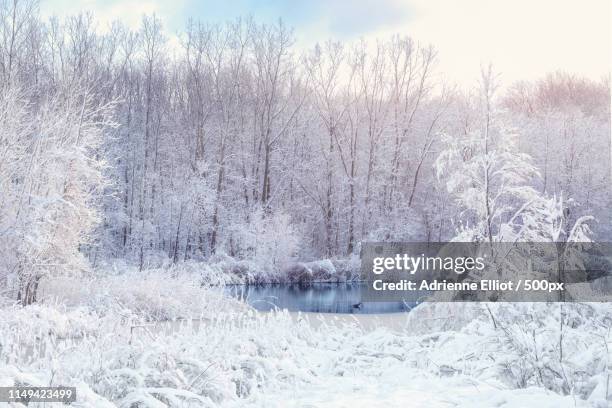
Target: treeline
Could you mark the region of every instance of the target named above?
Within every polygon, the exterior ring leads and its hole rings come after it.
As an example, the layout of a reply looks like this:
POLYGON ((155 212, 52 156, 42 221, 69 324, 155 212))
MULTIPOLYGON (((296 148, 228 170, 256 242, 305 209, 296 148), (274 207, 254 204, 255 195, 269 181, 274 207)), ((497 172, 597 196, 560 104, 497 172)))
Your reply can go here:
POLYGON ((4 199, 0 204, 0 238, 3 251, 17 253, 4 263, 11 273, 27 264, 39 265, 43 253, 57 269, 71 264, 52 255, 56 247, 77 248, 93 262, 109 257, 127 258, 144 266, 165 257, 172 260, 203 259, 222 253, 241 259, 264 257, 281 263, 282 254, 301 258, 344 257, 358 250, 361 240, 443 240, 454 237, 463 220, 461 207, 432 167, 448 138, 483 131, 483 115, 493 114, 502 126, 516 129, 519 151, 531 155, 540 174, 528 182, 536 191, 565 198, 571 218, 590 213, 603 222, 592 227, 600 240, 612 237, 608 223, 610 203, 610 91, 608 79, 598 82, 555 73, 540 81, 487 90, 487 107, 483 106, 482 89, 460 90, 446 83, 436 66, 436 50, 407 37, 395 36, 385 41, 346 44, 330 41, 305 51, 294 46, 294 33, 281 22, 269 26, 247 19, 220 25, 191 21, 175 41, 166 35, 158 18, 146 15, 139 30, 130 30, 116 22, 101 35, 92 14, 45 21, 37 16, 36 4, 25 0, 13 0, 0 7, 0 77, 2 92, 0 174, 4 199), (85 212, 71 219, 71 233, 59 231, 60 225, 69 226, 58 214, 72 208, 85 212), (59 204, 52 216, 47 205, 52 196, 59 204), (29 221, 17 229, 14 219, 23 219, 29 213, 29 221), (50 225, 47 236, 30 232, 50 225), (68 186, 79 184, 78 201, 68 186), (20 123, 15 123, 14 109, 21 109, 20 123), (31 242, 45 242, 34 252, 31 242), (84 226, 98 222, 95 232, 84 226))

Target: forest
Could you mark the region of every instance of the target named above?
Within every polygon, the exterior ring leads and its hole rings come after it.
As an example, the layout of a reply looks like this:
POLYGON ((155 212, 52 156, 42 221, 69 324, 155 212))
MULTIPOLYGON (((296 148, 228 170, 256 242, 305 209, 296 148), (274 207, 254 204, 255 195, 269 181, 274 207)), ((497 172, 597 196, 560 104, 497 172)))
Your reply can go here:
POLYGON ((436 67, 436 48, 399 35, 369 44, 364 41, 348 44, 330 41, 307 50, 295 49, 292 30, 281 22, 269 26, 245 18, 219 26, 191 20, 176 41, 170 41, 156 15, 145 16, 136 32, 116 22, 101 32, 92 14, 44 21, 36 15, 36 2, 7 2, 1 11, 0 46, 2 164, 0 168, 0 244, 2 271, 23 280, 20 296, 28 297, 42 275, 83 272, 107 259, 124 258, 141 269, 166 262, 205 261, 218 254, 252 262, 258 270, 280 271, 293 262, 358 255, 360 241, 449 241, 461 230, 464 239, 509 239, 501 232, 521 203, 554 199, 566 214, 565 240, 575 222, 591 215, 595 220, 587 225, 598 240, 607 241, 612 235, 608 210, 611 204, 610 107, 610 78, 595 81, 556 71, 537 81, 501 85, 493 68, 484 66, 469 90, 447 83, 436 67), (478 172, 483 160, 491 160, 489 192, 461 176, 478 172))

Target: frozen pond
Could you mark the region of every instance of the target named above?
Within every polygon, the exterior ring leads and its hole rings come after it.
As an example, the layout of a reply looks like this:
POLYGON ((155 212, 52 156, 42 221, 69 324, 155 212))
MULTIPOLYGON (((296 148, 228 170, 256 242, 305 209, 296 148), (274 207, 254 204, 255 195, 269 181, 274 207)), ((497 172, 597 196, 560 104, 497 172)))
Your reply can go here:
POLYGON ((246 302, 256 309, 262 311, 268 311, 278 309, 286 309, 290 311, 295 311, 319 313, 368 314, 393 313, 409 311, 417 303, 393 302, 364 302, 361 298, 361 289, 367 284, 359 282, 349 283, 313 283, 305 285, 297 284, 233 285, 225 287, 228 294, 246 302))

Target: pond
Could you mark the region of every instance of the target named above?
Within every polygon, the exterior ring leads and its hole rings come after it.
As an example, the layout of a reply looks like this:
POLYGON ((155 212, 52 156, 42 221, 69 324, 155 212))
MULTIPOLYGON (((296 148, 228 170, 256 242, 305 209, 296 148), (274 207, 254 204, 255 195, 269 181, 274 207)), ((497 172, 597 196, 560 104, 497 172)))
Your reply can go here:
POLYGON ((232 285, 226 287, 227 294, 246 302, 257 310, 264 311, 279 309, 287 309, 291 311, 296 311, 322 313, 342 313, 363 314, 405 312, 410 310, 417 303, 395 302, 367 302, 361 300, 361 291, 367 283, 359 282, 352 282, 348 283, 313 283, 305 285, 297 284, 232 285))

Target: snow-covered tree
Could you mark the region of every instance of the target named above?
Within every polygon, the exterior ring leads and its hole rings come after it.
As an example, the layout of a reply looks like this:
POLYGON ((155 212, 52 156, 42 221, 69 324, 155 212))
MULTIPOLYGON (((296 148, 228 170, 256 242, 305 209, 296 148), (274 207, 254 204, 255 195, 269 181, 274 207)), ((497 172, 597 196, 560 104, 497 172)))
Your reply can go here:
POLYGON ((17 299, 26 304, 35 301, 38 284, 41 278, 50 274, 78 273, 87 269, 88 263, 79 249, 90 241, 92 229, 100 219, 98 209, 100 194, 105 183, 102 173, 103 162, 97 153, 105 129, 114 125, 110 118, 113 105, 97 105, 92 96, 79 88, 69 89, 48 97, 39 107, 30 102, 28 93, 15 87, 3 89, 0 98, 0 134, 5 158, 0 165, 0 190, 2 194, 0 205, 0 246, 3 277, 16 293, 17 299))
POLYGON ((455 199, 461 212, 459 230, 459 234, 455 239, 459 241, 475 241, 490 242, 511 239, 511 237, 501 235, 509 230, 506 224, 515 222, 526 208, 539 198, 539 194, 531 185, 539 175, 529 156, 518 149, 518 135, 516 130, 503 123, 494 108, 494 94, 497 86, 492 71, 483 71, 477 107, 478 116, 475 121, 467 126, 462 134, 444 134, 446 147, 440 154, 436 162, 437 178, 446 185, 448 191, 455 199))

